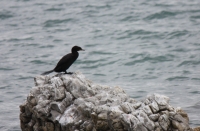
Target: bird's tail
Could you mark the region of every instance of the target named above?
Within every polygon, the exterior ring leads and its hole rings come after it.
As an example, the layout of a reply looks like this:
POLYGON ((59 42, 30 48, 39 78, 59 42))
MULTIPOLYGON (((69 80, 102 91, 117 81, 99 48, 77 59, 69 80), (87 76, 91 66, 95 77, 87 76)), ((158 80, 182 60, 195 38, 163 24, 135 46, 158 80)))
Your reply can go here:
POLYGON ((49 70, 51 71, 47 71, 41 74, 42 75, 46 75, 50 73, 54 72, 54 70, 49 70))

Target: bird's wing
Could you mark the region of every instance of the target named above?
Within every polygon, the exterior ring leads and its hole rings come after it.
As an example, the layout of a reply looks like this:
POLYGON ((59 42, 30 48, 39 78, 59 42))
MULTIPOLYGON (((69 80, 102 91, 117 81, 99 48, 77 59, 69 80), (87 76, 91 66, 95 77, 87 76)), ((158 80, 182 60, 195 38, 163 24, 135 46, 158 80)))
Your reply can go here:
POLYGON ((57 65, 61 65, 65 64, 69 62, 70 63, 74 58, 72 53, 68 54, 62 57, 58 63, 57 64, 57 65))

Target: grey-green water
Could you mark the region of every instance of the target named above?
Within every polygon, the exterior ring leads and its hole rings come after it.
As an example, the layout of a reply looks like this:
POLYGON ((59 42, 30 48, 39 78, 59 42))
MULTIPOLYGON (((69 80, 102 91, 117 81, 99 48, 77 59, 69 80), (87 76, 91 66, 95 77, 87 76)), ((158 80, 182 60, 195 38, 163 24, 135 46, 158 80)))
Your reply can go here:
POLYGON ((34 86, 33 77, 53 68, 61 57, 67 53, 69 53, 72 46, 77 45, 82 47, 87 51, 81 52, 78 59, 68 71, 74 71, 79 70, 88 78, 95 82, 112 86, 117 85, 121 87, 132 97, 139 100, 149 94, 156 93, 162 94, 170 97, 170 103, 174 106, 181 106, 189 115, 191 127, 200 126, 200 64, 200 0, 177 0, 173 1, 161 0, 131 0, 103 0, 99 1, 85 0, 75 0, 71 1, 59 0, 50 0, 46 1, 34 0, 1 0, 0 3, 0 100, 0 131, 15 131, 20 130, 19 117, 19 110, 18 106, 23 103, 32 86, 34 86))

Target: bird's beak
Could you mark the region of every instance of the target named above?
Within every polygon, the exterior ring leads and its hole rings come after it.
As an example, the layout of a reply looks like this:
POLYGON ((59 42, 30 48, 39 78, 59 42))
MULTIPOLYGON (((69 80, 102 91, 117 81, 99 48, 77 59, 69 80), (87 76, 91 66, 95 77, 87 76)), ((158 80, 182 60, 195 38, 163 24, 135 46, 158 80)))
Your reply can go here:
POLYGON ((86 51, 83 49, 81 49, 81 51, 86 51))

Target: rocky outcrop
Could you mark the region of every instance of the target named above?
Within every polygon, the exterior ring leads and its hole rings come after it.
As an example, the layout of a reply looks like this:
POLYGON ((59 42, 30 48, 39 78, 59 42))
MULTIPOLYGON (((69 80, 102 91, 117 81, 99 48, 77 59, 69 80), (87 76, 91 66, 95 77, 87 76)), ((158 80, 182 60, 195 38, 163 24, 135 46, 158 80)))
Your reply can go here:
POLYGON ((35 77, 35 87, 32 88, 24 104, 20 105, 20 118, 22 131, 93 131, 193 131, 189 126, 189 119, 187 114, 180 108, 175 108, 169 105, 169 98, 165 96, 157 94, 150 95, 142 101, 137 101, 127 95, 121 87, 112 87, 99 85, 88 80, 81 73, 77 72, 71 75, 65 74, 59 74, 55 76, 39 76, 35 77))

